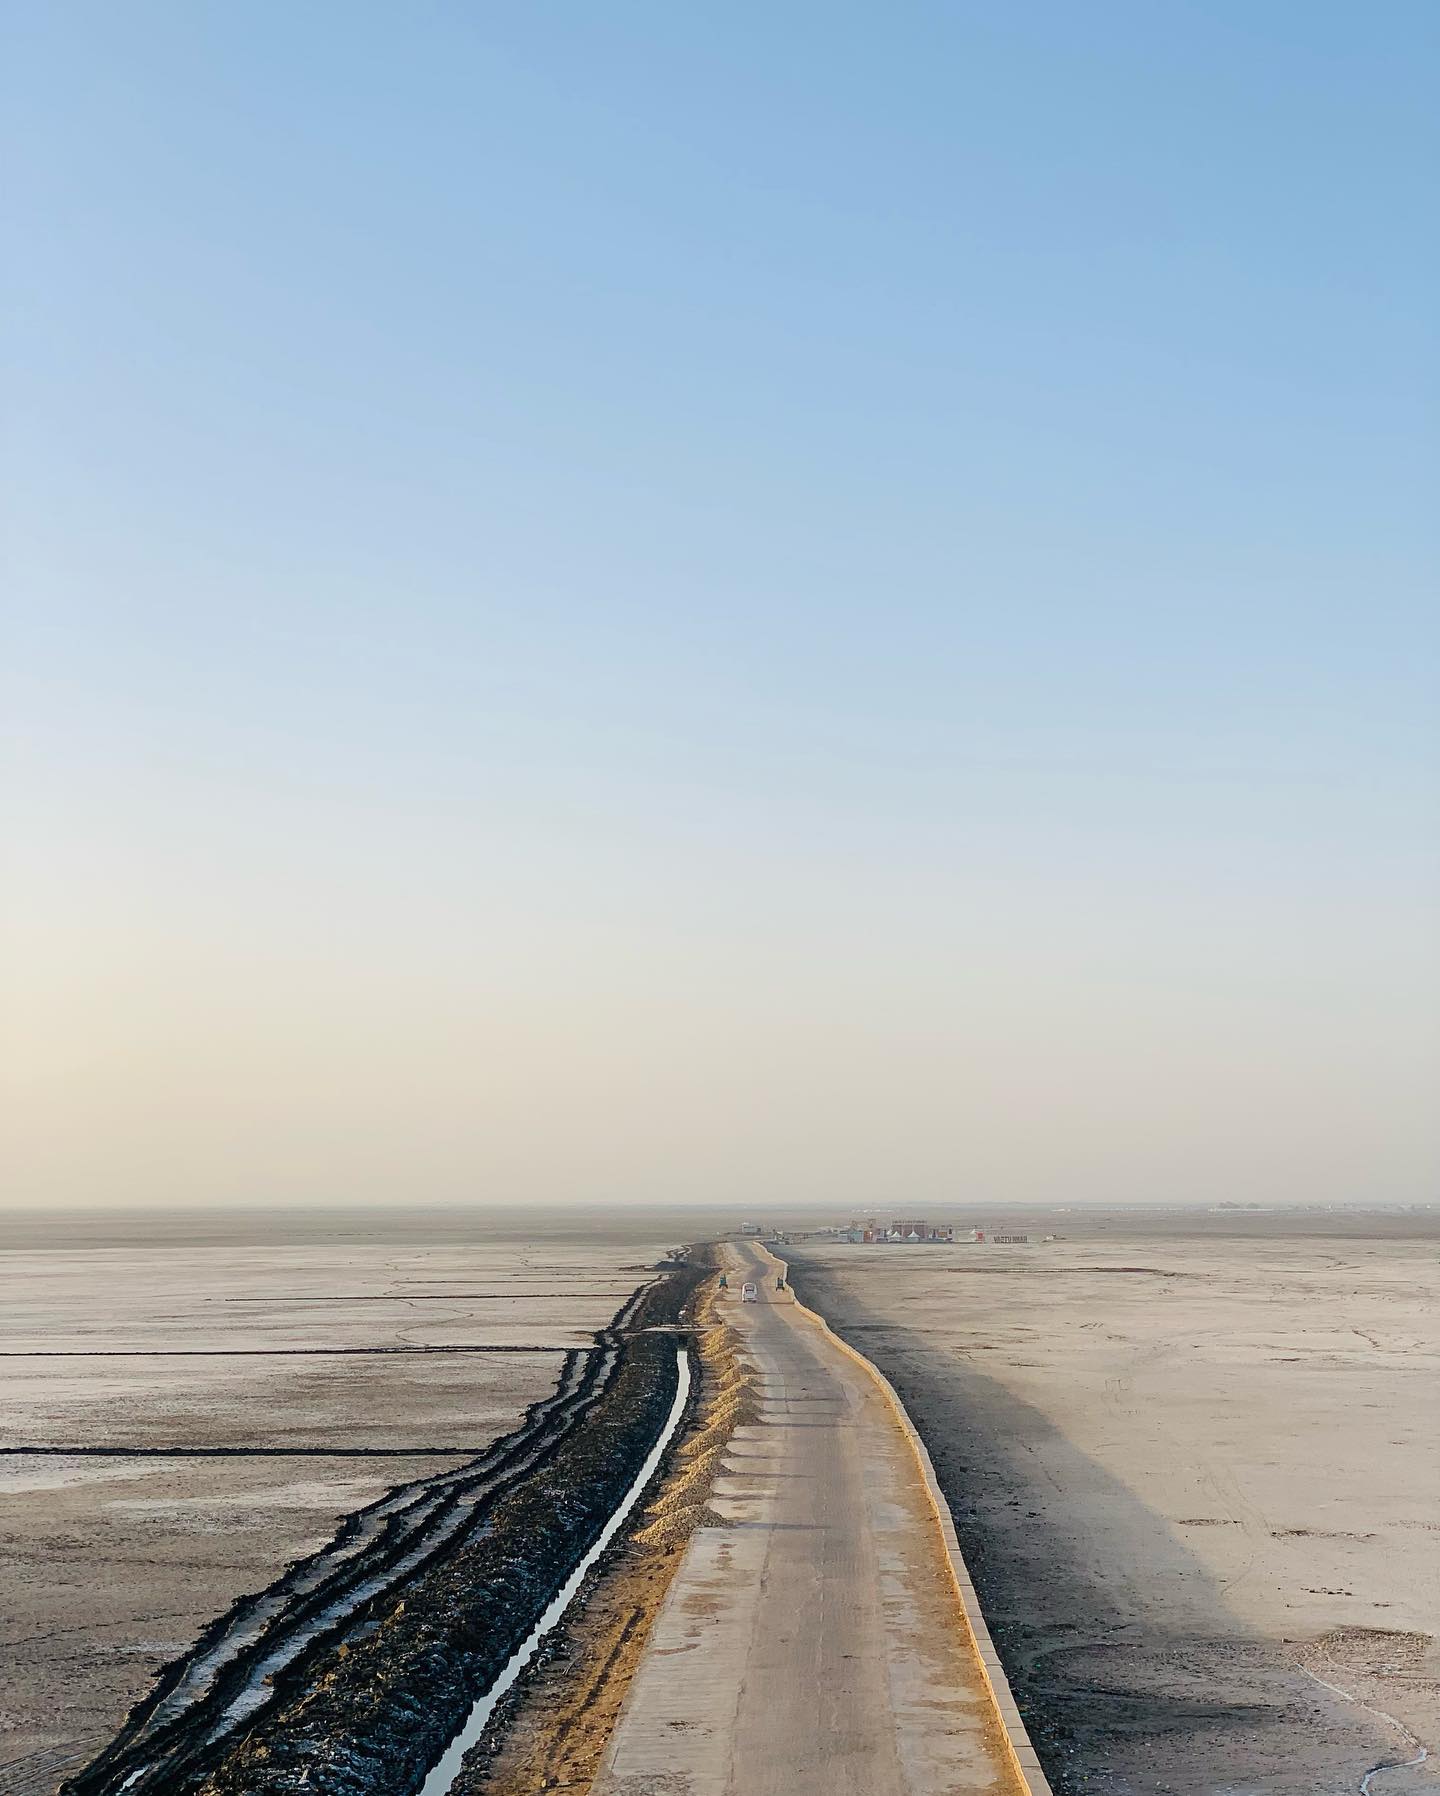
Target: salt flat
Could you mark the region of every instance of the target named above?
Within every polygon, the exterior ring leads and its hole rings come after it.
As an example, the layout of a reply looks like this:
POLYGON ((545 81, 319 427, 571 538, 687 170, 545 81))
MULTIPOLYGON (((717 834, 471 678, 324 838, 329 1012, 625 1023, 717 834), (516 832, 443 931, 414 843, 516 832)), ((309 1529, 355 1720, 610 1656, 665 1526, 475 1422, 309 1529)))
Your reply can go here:
POLYGON ((107 1217, 92 1230, 20 1218, 0 1256, 0 1639, 0 1791, 43 1792, 108 1738, 162 1666, 240 1595, 265 1587, 285 1564, 328 1541, 342 1517, 399 1484, 459 1462, 517 1424, 526 1406, 552 1391, 567 1347, 585 1346, 678 1235, 656 1218, 588 1232, 574 1221, 451 1217, 427 1229, 425 1219, 333 1212, 293 1224, 230 1218, 220 1227, 177 1216, 107 1217), (142 1450, 114 1457, 95 1454, 103 1447, 142 1450))
POLYGON ((1064 1790, 1347 1796, 1374 1765, 1431 1752, 1428 1763, 1375 1775, 1372 1796, 1433 1790, 1440 1753, 1440 1454, 1440 1266, 1433 1232, 1377 1238, 1285 1235, 1282 1222, 1245 1238, 1202 1216, 1183 1232, 1066 1218, 1066 1233, 1091 1237, 1024 1246, 882 1247, 805 1245, 792 1256, 800 1291, 890 1375, 926 1437, 1018 1696, 1064 1790))

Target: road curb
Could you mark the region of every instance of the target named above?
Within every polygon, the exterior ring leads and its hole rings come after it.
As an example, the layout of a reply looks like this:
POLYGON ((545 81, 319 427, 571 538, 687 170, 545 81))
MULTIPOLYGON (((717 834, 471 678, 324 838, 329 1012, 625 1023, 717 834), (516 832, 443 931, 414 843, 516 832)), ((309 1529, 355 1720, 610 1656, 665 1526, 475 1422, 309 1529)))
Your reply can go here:
MULTIPOLYGON (((949 1505, 941 1491, 928 1450, 896 1391, 878 1367, 833 1330, 823 1316, 795 1298, 796 1305, 838 1349, 866 1372, 879 1388, 909 1444, 923 1481, 944 1545, 947 1565, 967 1623, 970 1639, 1017 1772, 1030 1796, 1054 1796, 1030 1739, 984 1617, 976 1591, 963 1558, 949 1505)), ((758 1247, 789 1281, 789 1264, 760 1243, 746 1243, 758 1247)))

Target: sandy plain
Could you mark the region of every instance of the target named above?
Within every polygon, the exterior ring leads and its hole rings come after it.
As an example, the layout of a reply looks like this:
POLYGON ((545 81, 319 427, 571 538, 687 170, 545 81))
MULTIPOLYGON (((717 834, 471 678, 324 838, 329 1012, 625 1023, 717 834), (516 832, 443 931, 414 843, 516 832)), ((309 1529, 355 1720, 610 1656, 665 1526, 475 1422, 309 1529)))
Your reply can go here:
POLYGON ((42 1796, 109 1738, 154 1675, 239 1595, 267 1586, 285 1564, 328 1541, 342 1517, 399 1484, 460 1462, 518 1423, 526 1406, 553 1390, 566 1347, 585 1346, 678 1236, 653 1214, 600 1230, 580 1217, 517 1218, 510 1216, 388 1217, 362 1212, 273 1220, 111 1215, 83 1224, 15 1216, 0 1237, 0 1740, 0 1794, 42 1796))
POLYGON ((1063 1217, 1066 1240, 1025 1246, 881 1247, 809 1244, 791 1251, 799 1291, 890 1376, 927 1441, 1001 1654, 1057 1791, 1201 1796, 1417 1796, 1440 1783, 1440 1249, 1433 1222, 1386 1223, 1383 1239, 1368 1238, 1348 1220, 1342 1233, 1285 1232, 1284 1223, 1197 1218, 1189 1224, 1063 1217))

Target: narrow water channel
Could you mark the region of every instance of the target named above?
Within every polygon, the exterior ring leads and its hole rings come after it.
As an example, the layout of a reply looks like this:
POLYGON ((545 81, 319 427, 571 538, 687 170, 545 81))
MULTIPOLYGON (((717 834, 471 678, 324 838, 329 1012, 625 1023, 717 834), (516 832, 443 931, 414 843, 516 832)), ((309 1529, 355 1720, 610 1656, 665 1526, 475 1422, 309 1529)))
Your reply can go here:
POLYGON ((499 1699, 510 1689, 546 1635, 554 1628, 570 1604, 589 1570, 609 1545, 653 1477, 664 1452, 679 1425, 691 1389, 688 1353, 683 1347, 677 1350, 678 1389, 664 1428, 629 1489, 604 1526, 601 1533, 539 1619, 531 1633, 511 1657, 488 1691, 475 1702, 462 1728, 429 1773, 418 1796, 448 1796, 466 1752, 478 1741, 499 1699))

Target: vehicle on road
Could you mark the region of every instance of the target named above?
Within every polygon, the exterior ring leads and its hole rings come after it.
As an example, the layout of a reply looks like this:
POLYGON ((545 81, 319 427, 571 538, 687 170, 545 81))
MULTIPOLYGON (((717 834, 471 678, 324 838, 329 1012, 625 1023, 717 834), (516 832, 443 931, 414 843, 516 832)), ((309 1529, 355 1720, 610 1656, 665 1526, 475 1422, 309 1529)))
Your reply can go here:
POLYGON ((743 1302, 758 1302, 758 1288, 754 1282, 745 1282, 742 1287, 741 1297, 743 1302))

